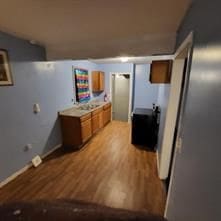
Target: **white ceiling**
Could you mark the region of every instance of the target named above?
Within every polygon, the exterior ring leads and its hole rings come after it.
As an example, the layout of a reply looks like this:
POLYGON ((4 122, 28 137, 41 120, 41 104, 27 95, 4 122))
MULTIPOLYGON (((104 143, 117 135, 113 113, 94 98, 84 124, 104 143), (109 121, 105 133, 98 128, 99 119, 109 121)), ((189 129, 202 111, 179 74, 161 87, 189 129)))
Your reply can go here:
POLYGON ((187 9, 190 4, 191 0, 1 0, 0 11, 0 30, 4 31, 29 40, 33 40, 46 47, 49 59, 65 59, 100 58, 120 56, 124 55, 139 56, 143 56, 155 54, 167 54, 173 52, 177 30, 184 15, 187 9))

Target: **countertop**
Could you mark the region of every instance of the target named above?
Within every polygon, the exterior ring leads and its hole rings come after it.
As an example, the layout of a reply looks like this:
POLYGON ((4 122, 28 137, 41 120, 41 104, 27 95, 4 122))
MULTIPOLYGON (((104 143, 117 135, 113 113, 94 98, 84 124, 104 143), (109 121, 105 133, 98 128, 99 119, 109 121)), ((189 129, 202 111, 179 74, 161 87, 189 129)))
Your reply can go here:
MULTIPOLYGON (((78 108, 82 105, 80 104, 81 105, 75 105, 72 107, 59 112, 59 115, 63 116, 80 117, 81 117, 98 109, 111 102, 98 102, 94 103, 90 103, 92 104, 99 105, 99 106, 94 108, 90 110, 82 110, 78 108)), ((83 105, 85 104, 81 104, 83 105)))

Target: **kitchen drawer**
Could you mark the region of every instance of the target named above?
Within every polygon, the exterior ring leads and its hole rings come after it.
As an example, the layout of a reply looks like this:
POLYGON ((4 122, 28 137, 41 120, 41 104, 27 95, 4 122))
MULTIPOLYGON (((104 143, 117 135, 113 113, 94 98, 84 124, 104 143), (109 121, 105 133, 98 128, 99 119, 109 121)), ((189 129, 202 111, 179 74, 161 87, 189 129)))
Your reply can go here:
POLYGON ((80 121, 83 122, 91 118, 91 113, 89 113, 84 115, 80 118, 80 121))
POLYGON ((109 104, 105 104, 103 107, 104 111, 105 110, 111 107, 111 103, 107 103, 109 104))
POLYGON ((103 111, 103 110, 102 106, 101 108, 99 108, 95 110, 92 112, 92 116, 96 115, 103 111))

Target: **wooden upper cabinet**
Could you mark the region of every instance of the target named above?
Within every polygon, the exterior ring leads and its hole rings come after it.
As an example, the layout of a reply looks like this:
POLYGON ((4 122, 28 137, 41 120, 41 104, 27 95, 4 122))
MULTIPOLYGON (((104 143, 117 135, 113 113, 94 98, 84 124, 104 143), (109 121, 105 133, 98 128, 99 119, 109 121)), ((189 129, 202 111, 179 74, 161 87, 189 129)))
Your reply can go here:
POLYGON ((93 71, 92 74, 92 91, 95 92, 100 92, 104 91, 104 72, 98 71, 93 71))
POLYGON ((170 83, 172 68, 172 60, 161 60, 159 61, 152 61, 150 72, 150 79, 149 79, 151 83, 170 83))

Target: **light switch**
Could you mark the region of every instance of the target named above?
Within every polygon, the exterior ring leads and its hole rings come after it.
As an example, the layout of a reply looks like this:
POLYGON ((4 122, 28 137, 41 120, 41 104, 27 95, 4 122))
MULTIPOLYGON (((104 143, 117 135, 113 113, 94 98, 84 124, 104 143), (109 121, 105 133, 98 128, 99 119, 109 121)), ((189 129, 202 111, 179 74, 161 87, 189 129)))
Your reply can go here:
POLYGON ((35 114, 36 112, 36 114, 40 112, 40 105, 36 103, 35 105, 34 103, 33 110, 35 114))

